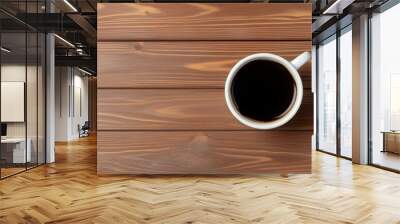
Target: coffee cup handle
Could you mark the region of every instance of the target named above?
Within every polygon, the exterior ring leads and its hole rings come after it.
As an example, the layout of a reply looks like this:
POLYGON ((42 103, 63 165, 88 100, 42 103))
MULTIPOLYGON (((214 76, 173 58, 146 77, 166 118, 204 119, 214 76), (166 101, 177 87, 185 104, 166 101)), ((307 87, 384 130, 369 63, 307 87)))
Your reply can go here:
POLYGON ((311 54, 308 52, 304 52, 291 61, 291 63, 296 69, 296 70, 300 69, 303 65, 311 59, 311 54))

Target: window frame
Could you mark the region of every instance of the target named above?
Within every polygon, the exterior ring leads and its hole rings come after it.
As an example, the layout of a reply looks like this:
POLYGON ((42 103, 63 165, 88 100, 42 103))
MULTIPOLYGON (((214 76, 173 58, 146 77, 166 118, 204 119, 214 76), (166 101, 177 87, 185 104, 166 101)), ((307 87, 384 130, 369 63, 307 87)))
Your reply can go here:
POLYGON ((348 32, 352 32, 352 22, 340 29, 337 29, 336 32, 327 37, 323 39, 318 41, 316 45, 316 67, 315 71, 316 79, 315 77, 316 83, 316 115, 316 132, 315 130, 316 136, 315 140, 316 142, 316 151, 325 153, 342 158, 349 160, 353 158, 342 155, 341 144, 341 132, 340 105, 341 101, 340 92, 341 73, 340 60, 341 59, 340 54, 340 42, 341 36, 348 32), (320 116, 318 112, 319 104, 319 84, 320 80, 319 70, 320 60, 318 51, 321 44, 336 40, 336 43, 336 84, 335 82, 336 88, 336 149, 335 153, 330 152, 320 148, 319 137, 320 132, 319 128, 320 116))
POLYGON ((388 0, 383 4, 373 9, 367 11, 368 15, 368 30, 367 34, 368 42, 368 67, 367 71, 368 83, 368 112, 367 110, 368 116, 368 154, 367 152, 368 165, 379 168, 385 170, 397 173, 400 173, 400 170, 392 168, 379 164, 373 162, 373 142, 372 119, 372 95, 373 91, 372 84, 372 55, 373 51, 372 47, 373 43, 372 44, 373 39, 372 30, 372 20, 374 14, 380 14, 400 4, 400 0, 388 0))

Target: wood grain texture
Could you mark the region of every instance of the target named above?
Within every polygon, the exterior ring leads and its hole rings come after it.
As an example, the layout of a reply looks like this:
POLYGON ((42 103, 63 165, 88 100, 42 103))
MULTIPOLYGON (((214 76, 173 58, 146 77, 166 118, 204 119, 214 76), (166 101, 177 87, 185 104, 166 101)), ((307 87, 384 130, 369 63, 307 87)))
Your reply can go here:
MULTIPOLYGON (((252 129, 241 124, 235 119, 226 106, 223 89, 118 89, 98 89, 98 129, 101 130, 250 130, 252 129)), ((288 123, 277 129, 286 130, 312 130, 313 126, 313 103, 311 91, 306 91, 304 94, 303 103, 295 117, 288 123)))
POLYGON ((309 173, 311 169, 311 131, 277 131, 271 132, 249 131, 236 131, 232 132, 210 131, 201 132, 195 131, 184 132, 180 131, 160 132, 155 131, 137 132, 109 132, 103 131, 98 133, 99 138, 98 145, 98 174, 105 174, 226 174, 230 173, 243 174, 249 173, 253 174, 262 173, 309 173))
POLYGON ((100 41, 131 40, 311 40, 311 24, 312 20, 311 15, 311 4, 296 3, 288 4, 278 4, 258 3, 254 4, 242 3, 220 3, 216 4, 192 3, 166 3, 162 4, 152 3, 137 4, 125 3, 102 4, 98 3, 98 38, 100 41))
MULTIPOLYGON (((311 50, 311 41, 196 41, 174 41, 152 42, 98 42, 98 57, 99 69, 98 84, 99 88, 224 88, 224 84, 227 76, 232 67, 241 59, 251 54, 258 53, 273 53, 285 58, 290 61, 303 52, 311 50)), ((311 63, 307 63, 299 72, 303 78, 304 88, 310 88, 311 63)))
POLYGON ((118 3, 108 4, 99 3, 98 8, 98 134, 98 165, 99 173, 114 174, 233 174, 244 173, 253 174, 273 172, 303 173, 310 171, 310 142, 313 125, 313 99, 311 91, 311 63, 306 64, 300 71, 305 93, 301 108, 293 119, 285 125, 275 130, 269 131, 254 130, 239 123, 227 108, 224 96, 224 84, 231 67, 241 59, 251 54, 264 52, 276 54, 290 60, 305 51, 311 51, 311 4, 225 3, 167 3, 163 4, 155 3, 118 3))

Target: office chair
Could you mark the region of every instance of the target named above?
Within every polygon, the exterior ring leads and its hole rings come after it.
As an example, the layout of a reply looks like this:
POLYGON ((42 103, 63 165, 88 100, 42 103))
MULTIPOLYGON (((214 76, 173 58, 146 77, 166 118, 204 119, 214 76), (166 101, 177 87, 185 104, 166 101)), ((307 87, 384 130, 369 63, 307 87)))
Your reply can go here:
POLYGON ((90 128, 89 121, 85 121, 84 125, 80 127, 78 127, 79 129, 79 138, 84 137, 90 136, 89 135, 89 130, 90 128))

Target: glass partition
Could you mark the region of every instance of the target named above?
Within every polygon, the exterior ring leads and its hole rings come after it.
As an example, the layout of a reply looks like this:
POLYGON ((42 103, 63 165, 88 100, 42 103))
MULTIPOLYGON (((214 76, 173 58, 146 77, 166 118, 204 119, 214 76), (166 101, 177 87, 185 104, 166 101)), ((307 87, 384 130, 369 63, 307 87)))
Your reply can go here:
POLYGON ((46 56, 45 47, 45 35, 34 28, 15 18, 14 14, 27 12, 32 13, 37 13, 43 10, 43 1, 7 1, 1 1, 0 7, 9 11, 9 13, 0 12, 0 45, 1 49, 0 66, 0 83, 1 96, 0 101, 1 141, 0 148, 0 178, 4 178, 37 166, 37 165, 45 163, 45 60, 46 56))
POLYGON ((26 58, 27 54, 26 49, 26 32, 3 32, 1 35, 1 45, 2 49, 1 64, 1 123, 2 130, 1 137, 1 162, 2 160, 1 173, 2 177, 6 177, 25 170, 27 161, 30 157, 30 151, 26 149, 28 145, 26 139, 26 112, 25 108, 26 90, 26 73, 27 75, 26 58))

